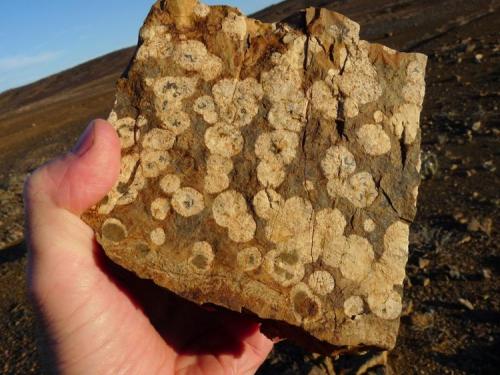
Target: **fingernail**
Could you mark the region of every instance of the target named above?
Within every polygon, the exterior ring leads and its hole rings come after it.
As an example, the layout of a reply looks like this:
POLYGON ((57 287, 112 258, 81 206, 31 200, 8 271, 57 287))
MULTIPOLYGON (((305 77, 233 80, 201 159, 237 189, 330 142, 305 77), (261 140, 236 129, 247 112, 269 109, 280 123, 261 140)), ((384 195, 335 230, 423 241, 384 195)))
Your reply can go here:
POLYGON ((75 146, 73 147, 72 152, 79 157, 83 156, 94 144, 94 140, 95 126, 94 122, 91 122, 86 129, 79 139, 75 146))

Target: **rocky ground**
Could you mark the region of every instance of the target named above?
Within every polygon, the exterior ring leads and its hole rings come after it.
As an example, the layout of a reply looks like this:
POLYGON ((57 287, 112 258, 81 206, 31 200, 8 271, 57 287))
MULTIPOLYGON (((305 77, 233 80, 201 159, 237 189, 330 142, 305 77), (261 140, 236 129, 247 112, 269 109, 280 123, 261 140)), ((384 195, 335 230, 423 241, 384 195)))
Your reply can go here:
MULTIPOLYGON (((410 255, 405 294, 405 310, 397 346, 388 358, 388 366, 382 367, 384 356, 372 352, 361 358, 327 359, 306 352, 286 342, 280 343, 261 370, 261 374, 280 374, 335 373, 356 373, 360 369, 372 367, 371 373, 422 374, 498 374, 500 364, 500 256, 498 223, 500 219, 500 180, 497 168, 500 161, 500 100, 500 1, 484 0, 367 0, 311 1, 290 0, 256 14, 266 21, 287 17, 297 9, 308 5, 325 6, 346 14, 361 24, 363 37, 398 49, 424 52, 429 55, 428 89, 422 117, 424 161, 423 178, 417 220, 412 227, 410 255)), ((90 118, 105 115, 113 101, 113 82, 127 62, 132 50, 124 50, 33 85, 0 95, 0 250, 0 349, 0 372, 8 374, 41 373, 34 340, 35 335, 33 315, 25 296, 26 251, 22 237, 22 213, 21 186, 26 173, 69 147, 90 118)))

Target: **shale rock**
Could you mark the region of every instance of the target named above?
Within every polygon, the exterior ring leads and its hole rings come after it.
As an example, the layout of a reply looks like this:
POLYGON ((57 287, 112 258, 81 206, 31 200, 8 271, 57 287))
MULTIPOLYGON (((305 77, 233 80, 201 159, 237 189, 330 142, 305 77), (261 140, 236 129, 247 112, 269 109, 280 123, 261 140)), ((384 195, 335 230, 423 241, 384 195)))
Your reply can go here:
POLYGON ((237 311, 245 310, 263 319, 269 332, 349 349, 368 347, 391 348, 395 343, 402 306, 402 289, 408 252, 409 223, 415 216, 420 164, 420 138, 419 119, 425 88, 424 79, 426 56, 403 53, 359 39, 359 25, 336 12, 311 8, 302 12, 296 25, 268 24, 244 17, 237 9, 221 6, 209 7, 194 0, 157 1, 142 28, 137 53, 117 87, 116 105, 109 118, 122 139, 122 167, 119 181, 104 200, 85 214, 83 219, 92 226, 107 255, 117 263, 196 303, 211 303, 237 311))

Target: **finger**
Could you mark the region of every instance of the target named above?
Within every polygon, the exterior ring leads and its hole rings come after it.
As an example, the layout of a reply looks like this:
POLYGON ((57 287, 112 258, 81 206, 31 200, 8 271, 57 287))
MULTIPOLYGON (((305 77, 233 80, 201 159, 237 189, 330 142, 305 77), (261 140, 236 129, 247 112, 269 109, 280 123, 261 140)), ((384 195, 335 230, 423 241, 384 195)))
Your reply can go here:
MULTIPOLYGON (((273 347, 274 343, 260 331, 261 324, 256 321, 254 317, 230 313, 226 313, 223 320, 225 328, 231 336, 243 345, 241 353, 237 359, 237 363, 238 373, 243 374, 253 374, 263 363, 269 354, 273 347)), ((230 360, 231 356, 227 354, 223 354, 220 361, 230 360)))

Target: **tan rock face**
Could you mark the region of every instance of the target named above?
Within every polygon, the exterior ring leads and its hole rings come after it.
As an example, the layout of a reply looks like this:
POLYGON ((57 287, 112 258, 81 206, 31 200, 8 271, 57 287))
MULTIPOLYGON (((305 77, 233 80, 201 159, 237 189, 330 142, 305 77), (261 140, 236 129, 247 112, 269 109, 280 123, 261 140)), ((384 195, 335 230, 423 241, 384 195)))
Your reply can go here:
POLYGON ((415 214, 420 140, 419 117, 425 89, 424 80, 426 57, 419 54, 406 54, 359 40, 359 25, 341 15, 322 9, 307 9, 301 29, 282 24, 265 24, 243 17, 236 8, 207 6, 194 1, 173 0, 156 2, 143 27, 136 56, 118 85, 116 105, 109 118, 122 139, 122 168, 119 180, 107 197, 84 215, 109 257, 123 266, 197 303, 211 302, 237 311, 249 310, 261 318, 286 323, 288 333, 295 327, 316 339, 338 347, 394 346, 402 303, 402 286, 408 254, 409 225, 415 214))

